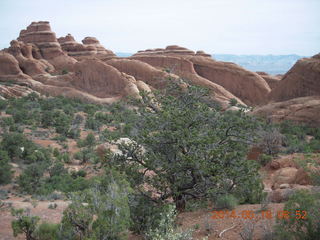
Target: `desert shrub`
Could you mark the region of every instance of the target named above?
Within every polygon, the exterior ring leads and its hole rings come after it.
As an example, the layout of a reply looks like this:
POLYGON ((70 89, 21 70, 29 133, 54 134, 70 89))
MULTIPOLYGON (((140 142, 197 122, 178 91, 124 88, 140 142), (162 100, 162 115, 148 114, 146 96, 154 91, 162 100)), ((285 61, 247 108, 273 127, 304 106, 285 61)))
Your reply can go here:
POLYGON ((238 102, 235 98, 231 98, 233 99, 230 99, 229 104, 231 106, 235 106, 239 103, 238 102))
POLYGON ((63 75, 68 74, 69 71, 67 69, 63 69, 61 73, 63 75))
POLYGON ((74 178, 81 177, 85 177, 87 174, 85 170, 81 169, 78 171, 73 171, 71 172, 71 176, 74 178))
MULTIPOLYGON (((263 192, 264 186, 261 180, 261 176, 259 175, 257 176, 253 176, 249 179, 247 181, 246 185, 241 184, 241 183, 237 186, 236 187, 233 193, 236 197, 238 200, 240 204, 248 203, 251 204, 255 204, 259 203, 265 198, 266 194, 267 193, 263 192)), ((257 166, 256 162, 252 162, 253 165, 257 166)))
POLYGON ((93 116, 89 116, 86 120, 85 127, 88 129, 95 130, 95 131, 99 130, 102 124, 101 122, 96 119, 93 116))
POLYGON ((96 181, 93 188, 79 195, 72 195, 72 202, 64 212, 61 230, 61 239, 108 239, 113 240, 122 239, 129 225, 130 215, 129 216, 128 195, 130 191, 129 185, 126 181, 123 176, 112 170, 96 181))
POLYGON ((59 206, 55 203, 51 204, 49 204, 48 209, 55 209, 59 206))
POLYGON ((81 130, 79 128, 71 127, 68 131, 66 135, 68 137, 74 139, 78 139, 80 136, 81 130))
POLYGON ((8 104, 6 100, 0 99, 0 112, 5 110, 8 104))
POLYGON ((36 150, 36 146, 33 142, 29 140, 21 133, 11 132, 13 133, 7 133, 3 135, 3 138, 1 142, 1 148, 7 150, 8 154, 11 159, 21 159, 25 158, 30 155, 36 150))
POLYGON ((8 198, 8 191, 6 190, 0 189, 0 200, 4 200, 8 198))
POLYGON ((57 162, 53 164, 48 170, 50 177, 57 176, 59 176, 64 175, 68 173, 67 169, 64 168, 64 164, 60 162, 57 162))
POLYGON ((152 201, 148 198, 145 197, 138 194, 133 194, 129 196, 129 201, 131 221, 132 223, 130 227, 130 230, 138 234, 144 234, 150 229, 155 229, 159 222, 161 218, 161 214, 167 206, 168 205, 160 205, 152 201))
POLYGON ((34 234, 35 235, 35 239, 40 240, 59 240, 59 229, 60 225, 51 223, 44 222, 40 224, 39 224, 34 234))
POLYGON ((37 227, 38 223, 40 220, 40 218, 36 216, 30 216, 30 211, 28 208, 27 210, 21 209, 16 209, 12 208, 11 213, 15 218, 11 223, 13 234, 16 237, 21 234, 25 234, 25 236, 26 240, 34 240, 35 238, 35 234, 37 227))
POLYGON ((89 162, 95 163, 99 161, 99 158, 94 150, 90 148, 83 148, 82 150, 74 154, 74 158, 81 161, 82 164, 91 161, 89 162))
POLYGON ((42 177, 46 168, 47 167, 43 164, 34 163, 34 164, 29 165, 22 173, 18 178, 17 182, 22 192, 28 193, 31 194, 37 193, 37 192, 41 186, 42 181, 42 177))
POLYGON ((70 156, 68 152, 64 152, 62 153, 56 158, 60 161, 66 163, 70 163, 71 161, 70 156))
POLYGON ((146 239, 151 240, 168 240, 166 239, 175 240, 191 240, 193 239, 191 230, 183 231, 181 232, 177 231, 177 227, 175 226, 175 222, 176 214, 175 207, 171 205, 168 205, 168 208, 164 210, 166 211, 161 212, 159 217, 160 219, 156 227, 148 230, 146 234, 146 239))
POLYGON ((0 150, 0 185, 5 184, 7 184, 11 182, 12 173, 11 170, 11 166, 9 163, 10 159, 6 151, 2 150, 0 150))
POLYGON ((260 155, 258 160, 261 165, 264 166, 268 164, 272 159, 272 156, 266 154, 262 154, 260 155))
POLYGON ((285 204, 284 211, 288 211, 289 214, 289 218, 280 219, 277 221, 278 225, 276 227, 276 234, 279 239, 294 240, 312 240, 317 239, 320 235, 320 197, 319 193, 313 194, 307 191, 298 191, 290 197, 287 203, 285 204))
POLYGON ((227 209, 231 210, 235 208, 238 204, 238 201, 236 197, 231 194, 224 194, 226 195, 219 196, 215 202, 215 207, 219 209, 227 209))
POLYGON ((262 131, 261 129, 259 133, 260 137, 260 140, 258 146, 262 148, 262 149, 265 154, 274 156, 275 154, 279 153, 282 146, 282 144, 284 140, 284 136, 281 134, 279 129, 272 126, 268 124, 267 123, 262 131))

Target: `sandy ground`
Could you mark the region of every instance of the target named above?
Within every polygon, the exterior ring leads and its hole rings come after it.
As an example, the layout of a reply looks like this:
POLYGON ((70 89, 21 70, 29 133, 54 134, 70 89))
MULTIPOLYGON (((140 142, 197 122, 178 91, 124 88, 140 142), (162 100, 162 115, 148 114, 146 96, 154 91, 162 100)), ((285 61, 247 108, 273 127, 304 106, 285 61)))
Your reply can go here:
MULTIPOLYGON (((284 204, 275 204, 273 203, 269 205, 269 209, 273 215, 272 219, 262 219, 262 214, 255 211, 260 210, 261 204, 249 205, 241 205, 236 208, 235 211, 237 217, 235 218, 227 216, 221 219, 212 219, 213 214, 210 209, 202 209, 190 212, 186 212, 179 214, 177 221, 181 229, 196 228, 193 236, 197 239, 201 239, 206 236, 211 240, 215 239, 236 240, 241 239, 239 233, 242 232, 245 227, 250 222, 255 224, 254 233, 254 239, 256 240, 261 239, 266 230, 264 229, 268 229, 270 230, 276 219, 276 213, 283 209, 284 204), (255 214, 253 219, 245 219, 246 214, 242 215, 243 211, 251 211, 255 214), (232 228, 221 235, 223 236, 219 238, 219 235, 223 230, 232 227, 232 228)), ((29 208, 31 211, 31 215, 35 215, 40 217, 44 221, 55 223, 58 223, 61 219, 63 211, 67 206, 68 202, 58 200, 53 202, 47 201, 38 201, 35 206, 30 203, 32 202, 23 202, 23 198, 7 199, 6 202, 11 202, 13 207, 18 208, 29 208), (57 203, 57 209, 49 209, 49 204, 57 203)), ((0 240, 25 239, 21 234, 18 238, 13 238, 11 226, 12 217, 9 208, 2 208, 0 211, 0 240)), ((137 240, 141 239, 140 237, 131 235, 128 240, 137 240)))

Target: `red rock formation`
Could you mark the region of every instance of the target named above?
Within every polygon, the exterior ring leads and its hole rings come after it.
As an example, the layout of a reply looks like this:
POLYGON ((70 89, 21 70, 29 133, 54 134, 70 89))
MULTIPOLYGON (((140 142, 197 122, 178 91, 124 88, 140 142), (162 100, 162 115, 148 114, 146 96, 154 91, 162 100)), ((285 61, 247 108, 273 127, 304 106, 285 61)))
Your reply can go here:
POLYGON ((219 92, 218 95, 229 93, 224 100, 229 99, 231 95, 238 100, 241 98, 240 103, 244 102, 251 105, 256 105, 265 102, 270 90, 270 88, 264 79, 257 74, 246 70, 235 64, 230 63, 218 62, 212 59, 209 54, 205 54, 202 50, 195 53, 185 48, 174 46, 169 46, 165 49, 151 49, 139 52, 130 58, 143 61, 153 66, 164 69, 180 76, 191 80, 194 84, 198 84, 204 86, 209 86, 208 82, 212 82, 214 84, 214 88, 219 88, 219 92))
POLYGON ((159 89, 165 87, 166 83, 167 83, 169 78, 178 78, 178 77, 168 73, 164 71, 162 71, 144 62, 132 59, 114 59, 106 61, 107 64, 112 66, 119 70, 120 71, 135 77, 136 80, 139 80, 157 89, 159 89))
POLYGON ((220 103, 225 108, 228 106, 230 99, 235 98, 240 104, 244 104, 241 100, 228 91, 223 87, 217 84, 210 81, 209 80, 198 75, 194 69, 193 63, 188 59, 177 56, 167 55, 169 56, 163 55, 135 55, 130 59, 134 59, 145 62, 155 67, 157 67, 164 71, 166 71, 177 75, 183 79, 188 80, 191 84, 195 84, 197 85, 206 87, 210 89, 214 95, 214 99, 220 103))
POLYGON ((72 83, 74 87, 78 88, 78 89, 89 93, 97 97, 103 98, 115 96, 120 96, 133 95, 138 94, 139 90, 135 86, 135 79, 132 77, 124 74, 119 71, 115 68, 99 60, 95 59, 89 59, 81 61, 75 64, 75 71, 73 81, 72 83), (130 89, 134 92, 126 92, 126 90, 130 89))
POLYGON ((99 42, 96 38, 88 37, 87 37, 82 41, 84 44, 79 43, 75 41, 74 37, 70 34, 69 34, 65 37, 60 37, 58 40, 63 50, 67 52, 69 56, 76 58, 78 60, 89 58, 96 57, 103 60, 112 58, 116 56, 113 52, 104 48, 99 42))
POLYGON ((9 98, 16 97, 26 96, 32 93, 35 93, 39 95, 39 93, 29 88, 29 87, 13 84, 11 85, 0 85, 0 97, 1 99, 5 99, 9 98))
POLYGON ((273 89, 278 85, 282 78, 282 76, 278 75, 275 76, 267 74, 268 73, 262 72, 257 72, 257 74, 261 76, 268 84, 271 90, 272 89, 273 89))
POLYGON ((57 70, 61 70, 65 69, 72 70, 73 66, 76 61, 75 59, 70 57, 65 53, 62 50, 57 40, 54 32, 52 32, 48 21, 41 21, 39 22, 33 22, 28 26, 26 30, 22 30, 19 35, 18 40, 26 43, 30 43, 34 44, 41 50, 37 52, 36 58, 43 58, 53 65, 57 70))
POLYGON ((240 99, 247 104, 255 106, 260 104, 266 102, 266 98, 270 91, 270 88, 264 79, 257 74, 249 71, 233 63, 219 62, 207 57, 199 57, 198 56, 190 58, 190 61, 194 63, 194 68, 197 74, 213 82, 222 86, 240 99))
POLYGON ((87 37, 82 40, 82 42, 83 44, 88 47, 92 47, 95 49, 95 53, 97 56, 99 58, 103 60, 109 59, 116 56, 113 52, 104 48, 96 38, 92 37, 87 37))
POLYGON ((54 67, 49 63, 45 60, 39 60, 34 58, 32 54, 32 50, 33 46, 32 44, 27 44, 14 40, 9 44, 11 45, 7 50, 7 52, 11 54, 18 60, 20 69, 26 74, 30 76, 32 76, 40 74, 45 74, 50 71, 54 71, 54 67))
POLYGON ((295 98, 287 101, 281 102, 271 103, 261 107, 255 109, 252 114, 260 116, 266 118, 270 119, 273 121, 277 122, 285 120, 290 120, 299 123, 304 123, 312 126, 319 127, 320 125, 320 96, 313 96, 307 97, 295 98))
POLYGON ((29 75, 24 74, 19 67, 19 62, 15 59, 13 55, 10 54, 3 51, 0 51, 0 81, 20 81, 18 82, 24 81, 30 79, 29 75))
POLYGON ((317 95, 320 95, 320 53, 311 58, 304 58, 297 61, 295 65, 286 73, 281 81, 276 88, 272 89, 270 96, 271 101, 283 101, 295 98, 302 97, 317 95))

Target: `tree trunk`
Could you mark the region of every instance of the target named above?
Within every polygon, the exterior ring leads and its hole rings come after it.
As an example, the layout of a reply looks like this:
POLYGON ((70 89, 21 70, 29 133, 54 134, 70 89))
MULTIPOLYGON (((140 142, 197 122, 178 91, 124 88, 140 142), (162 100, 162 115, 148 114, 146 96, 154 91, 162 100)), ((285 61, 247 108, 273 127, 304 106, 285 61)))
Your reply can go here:
POLYGON ((186 201, 183 195, 179 195, 174 197, 174 201, 176 206, 177 211, 181 212, 185 210, 186 205, 186 201))

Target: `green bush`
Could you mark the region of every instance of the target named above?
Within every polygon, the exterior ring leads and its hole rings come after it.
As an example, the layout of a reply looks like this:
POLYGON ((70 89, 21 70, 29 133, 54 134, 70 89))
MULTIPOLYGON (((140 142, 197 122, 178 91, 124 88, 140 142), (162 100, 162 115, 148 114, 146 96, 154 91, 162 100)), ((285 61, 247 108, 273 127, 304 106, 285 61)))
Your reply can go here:
POLYGON ((23 173, 19 176, 17 181, 22 192, 29 193, 27 194, 32 194, 37 193, 42 183, 42 177, 46 169, 46 165, 42 164, 35 163, 30 165, 22 172, 23 173))
POLYGON ((35 239, 40 240, 60 240, 59 237, 59 229, 60 225, 51 223, 43 222, 37 228, 34 235, 35 235, 35 239))
POLYGON ((61 230, 61 239, 104 239, 117 240, 123 239, 128 228, 130 218, 128 202, 128 195, 130 191, 129 185, 123 176, 112 170, 106 173, 103 177, 97 179, 92 189, 87 190, 80 195, 72 195, 72 202, 64 212, 61 230))
POLYGON ((12 208, 11 211, 12 216, 16 217, 15 218, 11 223, 12 228, 14 237, 16 237, 21 234, 25 235, 26 240, 34 240, 35 238, 35 234, 37 227, 38 223, 41 219, 37 216, 30 216, 30 211, 22 209, 16 209, 12 208))
POLYGON ((9 163, 10 159, 6 151, 0 150, 0 185, 5 184, 7 184, 11 182, 12 173, 11 170, 11 166, 9 163))
POLYGON ((177 228, 174 222, 176 218, 176 213, 175 208, 173 205, 169 205, 167 209, 161 213, 160 214, 160 220, 156 227, 152 229, 149 229, 147 233, 146 234, 146 239, 149 240, 192 240, 192 231, 190 230, 181 232, 177 231, 177 228))
POLYGON ((222 209, 227 209, 231 210, 235 208, 238 204, 238 201, 236 197, 231 194, 224 194, 226 195, 219 196, 215 202, 215 208, 222 209))
POLYGON ((262 154, 258 157, 260 158, 258 159, 260 164, 263 166, 267 165, 272 159, 272 156, 266 154, 262 154))
POLYGON ((285 205, 284 210, 289 213, 289 219, 278 219, 276 229, 276 234, 279 239, 288 240, 314 240, 319 238, 320 234, 320 194, 318 193, 313 194, 307 191, 298 191, 290 197, 288 201, 285 205))

